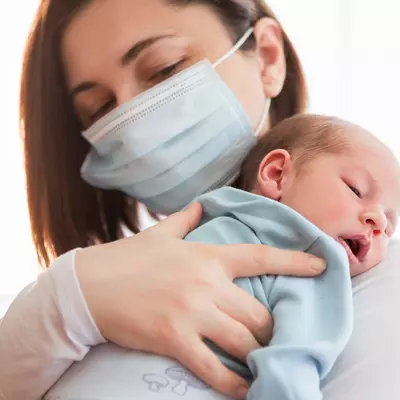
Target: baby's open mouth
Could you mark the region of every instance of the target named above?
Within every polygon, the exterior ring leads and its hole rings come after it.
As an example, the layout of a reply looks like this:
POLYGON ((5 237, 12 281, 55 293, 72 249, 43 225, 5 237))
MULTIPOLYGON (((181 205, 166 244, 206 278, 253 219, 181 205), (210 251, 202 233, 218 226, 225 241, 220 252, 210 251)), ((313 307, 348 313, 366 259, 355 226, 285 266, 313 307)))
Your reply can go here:
POLYGON ((350 264, 354 264, 362 262, 366 257, 370 249, 371 245, 370 240, 365 236, 355 235, 353 236, 339 237, 339 242, 345 249, 349 259, 350 264))

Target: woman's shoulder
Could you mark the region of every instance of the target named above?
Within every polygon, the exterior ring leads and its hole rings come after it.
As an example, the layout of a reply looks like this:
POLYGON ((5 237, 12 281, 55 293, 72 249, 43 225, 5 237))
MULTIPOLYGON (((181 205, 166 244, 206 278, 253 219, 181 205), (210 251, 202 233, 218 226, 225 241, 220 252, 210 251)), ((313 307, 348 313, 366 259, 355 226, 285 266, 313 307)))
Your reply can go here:
POLYGON ((324 400, 374 400, 378 398, 387 399, 400 398, 400 382, 398 378, 398 372, 400 368, 400 309, 400 240, 396 239, 391 242, 384 260, 378 266, 363 274, 353 279, 354 307, 354 327, 351 339, 344 352, 333 369, 324 382, 324 400))

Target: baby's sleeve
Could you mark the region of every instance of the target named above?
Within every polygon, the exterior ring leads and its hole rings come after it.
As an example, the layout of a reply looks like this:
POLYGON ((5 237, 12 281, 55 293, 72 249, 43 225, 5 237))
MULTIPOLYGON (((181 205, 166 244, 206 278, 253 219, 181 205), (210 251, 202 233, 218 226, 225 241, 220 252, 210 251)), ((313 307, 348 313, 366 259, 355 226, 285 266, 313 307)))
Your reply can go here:
POLYGON ((320 382, 328 373, 348 342, 352 327, 352 312, 351 281, 347 261, 341 251, 332 251, 332 244, 323 239, 319 239, 311 246, 310 253, 321 256, 328 260, 327 271, 321 276, 316 278, 272 277, 260 277, 274 321, 274 333, 269 346, 252 352, 248 358, 248 363, 255 381, 251 385, 248 400, 260 400, 268 398, 276 400, 322 400, 320 382))

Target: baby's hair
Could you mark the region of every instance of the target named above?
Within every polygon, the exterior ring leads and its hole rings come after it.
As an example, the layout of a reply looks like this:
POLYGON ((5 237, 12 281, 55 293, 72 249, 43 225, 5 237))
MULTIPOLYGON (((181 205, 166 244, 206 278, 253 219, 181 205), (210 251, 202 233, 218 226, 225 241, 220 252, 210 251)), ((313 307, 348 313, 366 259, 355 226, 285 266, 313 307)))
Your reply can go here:
POLYGON ((287 151, 294 159, 296 169, 300 171, 302 167, 317 156, 323 153, 340 154, 350 147, 350 141, 345 139, 353 131, 364 131, 364 129, 357 125, 340 119, 335 117, 312 114, 299 114, 284 120, 276 125, 266 134, 261 138, 243 163, 240 175, 235 186, 243 190, 251 191, 255 184, 257 177, 259 166, 264 157, 270 152, 277 149, 282 149, 287 151))

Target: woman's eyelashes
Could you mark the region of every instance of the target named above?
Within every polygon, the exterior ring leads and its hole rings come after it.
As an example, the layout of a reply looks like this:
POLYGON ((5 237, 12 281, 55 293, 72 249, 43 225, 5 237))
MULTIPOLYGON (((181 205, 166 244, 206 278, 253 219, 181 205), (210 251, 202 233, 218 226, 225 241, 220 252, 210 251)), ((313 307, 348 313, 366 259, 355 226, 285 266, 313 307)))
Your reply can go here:
POLYGON ((111 99, 113 100, 110 100, 105 103, 95 111, 88 116, 90 123, 93 123, 113 109, 115 105, 115 99, 111 99))
POLYGON ((179 61, 163 68, 151 76, 150 79, 151 82, 160 82, 165 80, 172 76, 176 73, 179 72, 181 66, 185 63, 186 59, 183 59, 179 61))
MULTIPOLYGON (((179 61, 162 68, 148 78, 149 83, 144 86, 149 88, 169 78, 181 70, 183 65, 188 59, 184 58, 179 61)), ((116 99, 111 99, 106 102, 100 107, 93 112, 89 113, 88 117, 90 125, 92 124, 112 110, 116 105, 116 99)))

